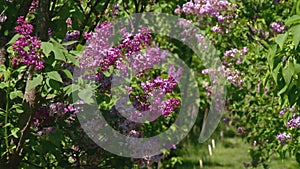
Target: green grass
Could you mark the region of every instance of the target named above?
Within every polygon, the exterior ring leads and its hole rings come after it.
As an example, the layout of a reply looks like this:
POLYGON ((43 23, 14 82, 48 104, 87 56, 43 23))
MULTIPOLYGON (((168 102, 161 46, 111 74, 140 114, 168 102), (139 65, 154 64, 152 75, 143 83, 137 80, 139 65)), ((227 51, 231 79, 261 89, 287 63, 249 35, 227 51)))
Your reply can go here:
MULTIPOLYGON (((213 151, 213 156, 209 156, 208 151, 208 146, 207 148, 208 143, 204 144, 194 144, 190 143, 185 145, 182 149, 181 155, 183 164, 176 167, 176 168, 181 169, 200 169, 199 160, 202 159, 203 161, 203 169, 244 169, 243 162, 249 162, 251 159, 248 153, 249 144, 248 146, 241 138, 227 138, 221 141, 216 141, 216 147, 213 151)), ((274 156, 271 160, 270 165, 269 164, 270 169, 299 169, 300 167, 294 158, 288 158, 283 160, 278 157, 274 156)), ((258 169, 263 169, 263 167, 258 167, 258 169)))

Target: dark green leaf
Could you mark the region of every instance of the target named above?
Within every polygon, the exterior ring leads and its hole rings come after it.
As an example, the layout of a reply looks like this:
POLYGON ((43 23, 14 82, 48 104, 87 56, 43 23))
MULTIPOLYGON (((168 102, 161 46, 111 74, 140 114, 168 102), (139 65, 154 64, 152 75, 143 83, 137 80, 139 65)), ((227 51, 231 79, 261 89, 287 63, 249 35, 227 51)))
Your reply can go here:
POLYGON ((63 83, 62 79, 60 75, 57 71, 52 71, 47 73, 48 78, 59 82, 63 83))

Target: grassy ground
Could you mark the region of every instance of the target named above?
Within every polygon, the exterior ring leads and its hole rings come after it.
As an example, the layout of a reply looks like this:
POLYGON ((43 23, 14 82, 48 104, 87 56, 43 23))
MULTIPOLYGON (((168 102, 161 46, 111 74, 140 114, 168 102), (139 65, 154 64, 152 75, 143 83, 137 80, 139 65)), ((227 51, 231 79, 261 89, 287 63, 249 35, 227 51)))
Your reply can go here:
MULTIPOLYGON (((216 142, 216 147, 213 151, 213 155, 209 157, 207 144, 189 144, 185 145, 185 147, 182 151, 183 164, 175 168, 182 169, 200 169, 199 160, 202 159, 203 161, 203 169, 240 169, 244 168, 243 162, 250 162, 250 157, 248 154, 248 145, 240 138, 227 138, 223 140, 216 142)), ((299 169, 300 167, 297 162, 293 158, 289 158, 282 161, 279 157, 274 156, 271 161, 270 165, 270 169, 299 169)), ((257 168, 262 169, 263 167, 257 168)))

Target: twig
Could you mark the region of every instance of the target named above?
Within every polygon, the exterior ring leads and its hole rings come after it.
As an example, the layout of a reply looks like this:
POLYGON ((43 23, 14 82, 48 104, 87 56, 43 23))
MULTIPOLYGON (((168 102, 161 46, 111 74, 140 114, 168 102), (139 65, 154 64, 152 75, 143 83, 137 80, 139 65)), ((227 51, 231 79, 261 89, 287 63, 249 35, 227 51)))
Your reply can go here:
MULTIPOLYGON (((96 18, 94 22, 93 23, 93 24, 88 31, 89 32, 93 31, 96 27, 98 23, 101 19, 105 12, 105 11, 107 8, 109 4, 110 0, 106 0, 106 1, 102 9, 96 16, 96 18)), ((86 40, 84 38, 81 43, 81 44, 85 44, 86 40)))
POLYGON ((55 0, 53 0, 52 5, 50 11, 50 16, 52 19, 53 14, 56 4, 57 1, 55 0))

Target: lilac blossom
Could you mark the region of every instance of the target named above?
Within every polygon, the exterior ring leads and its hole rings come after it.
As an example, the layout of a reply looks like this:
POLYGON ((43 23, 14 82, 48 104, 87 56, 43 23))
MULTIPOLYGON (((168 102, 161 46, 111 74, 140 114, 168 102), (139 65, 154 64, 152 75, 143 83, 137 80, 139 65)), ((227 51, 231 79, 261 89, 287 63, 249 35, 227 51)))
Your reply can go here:
POLYGON ((281 33, 283 32, 287 29, 284 25, 283 27, 283 23, 280 21, 276 22, 272 22, 270 26, 272 29, 274 33, 281 33))
POLYGON ((119 13, 119 3, 116 3, 112 5, 112 10, 110 11, 112 16, 113 17, 117 16, 119 13))
POLYGON ((216 33, 221 33, 222 30, 221 29, 219 26, 214 26, 213 28, 212 26, 212 31, 216 33))
POLYGON ((7 19, 7 16, 4 15, 5 10, 4 12, 3 10, 0 14, 0 23, 4 23, 7 19))
POLYGON ((72 25, 72 20, 69 16, 66 20, 67 28, 69 31, 71 29, 72 25))
POLYGON ((294 106, 290 107, 291 108, 287 107, 283 108, 279 111, 279 115, 282 116, 288 111, 295 111, 296 109, 296 107, 294 106))
POLYGON ((281 133, 277 135, 276 138, 276 139, 280 141, 281 145, 285 145, 286 141, 287 141, 291 139, 291 135, 288 133, 289 134, 283 133, 281 133))
POLYGON ((33 0, 31 3, 31 5, 29 9, 29 13, 34 13, 36 8, 37 8, 39 4, 39 0, 33 0))
MULTIPOLYGON (((63 40, 63 42, 74 41, 75 41, 79 40, 80 36, 80 31, 76 30, 72 30, 74 31, 68 31, 66 34, 66 36, 63 40)), ((65 47, 67 50, 71 50, 73 48, 78 44, 76 43, 69 45, 65 47)))
POLYGON ((33 26, 26 21, 24 17, 25 16, 20 16, 17 21, 18 23, 19 24, 15 27, 15 31, 21 35, 12 45, 12 49, 17 52, 17 56, 13 58, 12 63, 13 65, 17 66, 21 64, 24 64, 29 66, 33 66, 37 69, 40 70, 44 68, 44 60, 41 59, 41 53, 40 55, 41 45, 41 41, 36 38, 38 37, 29 35, 33 33, 33 26))
POLYGON ((257 145, 257 141, 255 139, 253 142, 253 146, 256 147, 257 145))
POLYGON ((225 29, 221 29, 220 27, 213 26, 213 32, 220 33, 223 31, 221 30, 227 30, 228 33, 231 25, 235 25, 233 20, 238 17, 235 13, 234 13, 237 8, 237 5, 231 3, 226 0, 220 0, 222 1, 216 0, 190 0, 192 1, 186 3, 181 6, 183 7, 177 6, 177 7, 174 12, 175 14, 179 14, 183 13, 187 15, 194 15, 198 17, 200 21, 204 19, 205 18, 216 18, 219 22, 225 29))
POLYGON ((237 132, 240 134, 244 134, 245 133, 244 129, 240 126, 237 128, 237 132))
POLYGON ((296 117, 294 117, 289 121, 288 121, 286 126, 288 127, 286 128, 300 128, 300 116, 296 117))

